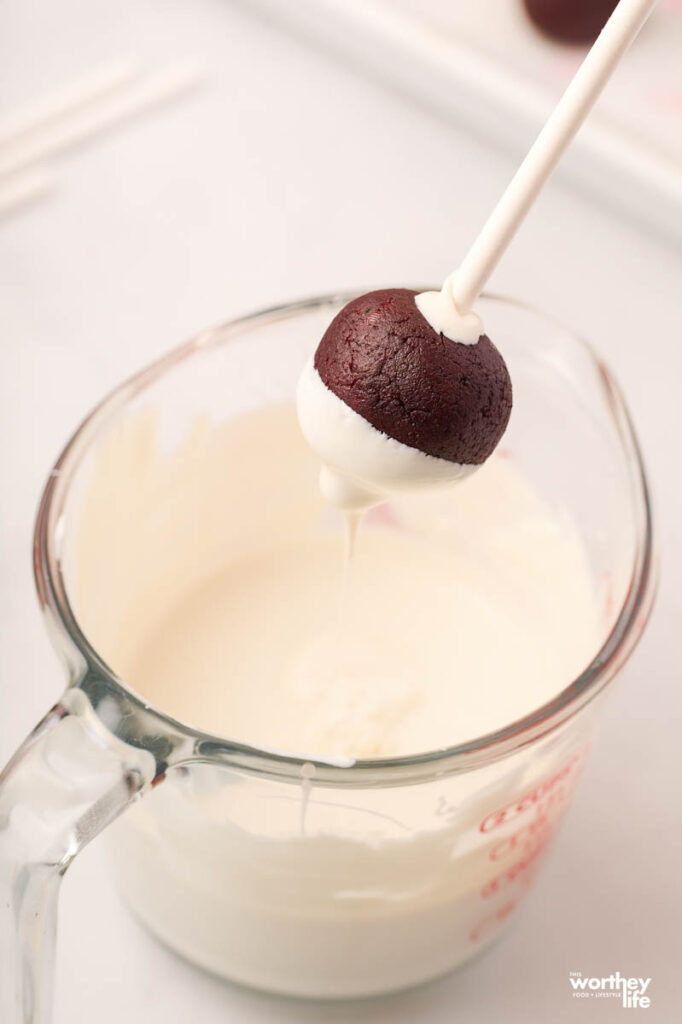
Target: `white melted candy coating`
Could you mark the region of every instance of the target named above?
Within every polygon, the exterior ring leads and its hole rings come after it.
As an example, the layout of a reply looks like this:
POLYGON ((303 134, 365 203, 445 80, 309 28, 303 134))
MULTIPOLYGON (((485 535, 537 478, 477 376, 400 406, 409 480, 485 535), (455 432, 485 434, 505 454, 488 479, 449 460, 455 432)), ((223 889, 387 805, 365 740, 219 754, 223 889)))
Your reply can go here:
POLYGON ((437 333, 441 333, 447 338, 458 343, 470 345, 476 344, 484 332, 482 321, 474 312, 460 313, 452 293, 451 279, 448 278, 440 291, 429 291, 418 294, 415 298, 415 303, 424 318, 437 333))
POLYGON ((397 441, 374 427, 326 386, 311 359, 303 369, 297 389, 297 409, 300 426, 309 445, 323 462, 320 478, 321 493, 330 502, 345 512, 361 512, 391 497, 413 493, 449 484, 472 473, 478 466, 459 464, 435 457, 397 441))
MULTIPOLYGON (((525 483, 511 460, 493 457, 456 495, 434 493, 395 504, 362 531, 340 630, 340 537, 330 528, 316 484, 317 461, 301 435, 291 406, 264 408, 217 425, 203 419, 171 454, 160 447, 154 415, 146 408, 113 425, 72 492, 64 565, 69 598, 82 630, 106 662, 145 699, 180 720, 246 744, 348 764, 353 757, 381 758, 416 755, 499 729, 552 699, 589 662, 606 630, 595 604, 589 564, 575 531, 525 483)), ((573 775, 566 778, 567 744, 587 741, 571 731, 542 752, 534 748, 484 768, 417 785, 357 788, 316 786, 310 765, 301 769, 302 786, 236 774, 211 763, 176 773, 123 816, 110 833, 119 880, 137 915, 170 946, 205 968, 246 984, 300 996, 366 996, 425 981, 476 954, 498 934, 529 874, 501 874, 530 855, 512 843, 516 832, 543 845, 564 810, 573 775), (484 818, 537 789, 545 801, 490 835, 478 829, 484 818), (559 800, 547 795, 546 779, 561 779, 559 800), (493 860, 502 832, 506 859, 493 860)))

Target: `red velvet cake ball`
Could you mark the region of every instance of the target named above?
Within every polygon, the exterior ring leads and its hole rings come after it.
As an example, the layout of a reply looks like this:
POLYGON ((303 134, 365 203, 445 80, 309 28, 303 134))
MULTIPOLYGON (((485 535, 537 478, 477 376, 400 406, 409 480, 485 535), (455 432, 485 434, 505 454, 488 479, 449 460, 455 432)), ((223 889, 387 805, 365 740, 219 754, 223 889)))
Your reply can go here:
POLYGON ((535 25, 546 35, 556 41, 573 44, 590 44, 597 38, 617 4, 617 0, 523 0, 527 13, 535 25))
POLYGON ((504 360, 486 334, 473 344, 457 342, 434 330, 415 304, 416 292, 406 289, 386 289, 368 293, 352 301, 338 313, 322 338, 314 358, 314 366, 325 386, 374 428, 401 443, 436 458, 463 465, 481 465, 495 449, 507 426, 512 406, 511 382, 504 360))

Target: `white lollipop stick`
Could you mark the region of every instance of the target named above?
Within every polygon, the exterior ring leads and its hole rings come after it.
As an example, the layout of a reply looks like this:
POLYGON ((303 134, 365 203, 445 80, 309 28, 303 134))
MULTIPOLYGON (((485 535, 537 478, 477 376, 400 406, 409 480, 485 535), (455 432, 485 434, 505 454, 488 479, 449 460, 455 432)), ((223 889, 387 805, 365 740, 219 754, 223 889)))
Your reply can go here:
POLYGON ((469 311, 534 201, 604 87, 614 69, 658 0, 620 0, 614 12, 589 52, 460 266, 444 283, 443 290, 450 288, 451 295, 461 315, 469 311))
POLYGON ((28 172, 25 174, 11 179, 6 183, 0 182, 0 219, 12 213, 17 209, 41 199, 51 191, 53 186, 52 180, 45 174, 41 172, 28 172))
POLYGON ((24 143, 11 147, 8 156, 0 150, 0 178, 16 174, 47 158, 88 141, 93 136, 118 125, 122 121, 133 118, 181 95, 198 84, 201 79, 200 69, 193 63, 182 63, 143 80, 139 84, 109 98, 74 111, 74 116, 64 121, 57 120, 33 138, 29 137, 24 143))
POLYGON ((26 136, 51 127, 54 123, 70 116, 76 111, 114 92, 119 91, 126 86, 135 78, 137 73, 134 65, 126 60, 105 65, 87 78, 74 83, 28 108, 20 111, 11 118, 0 124, 0 150, 16 143, 26 136))

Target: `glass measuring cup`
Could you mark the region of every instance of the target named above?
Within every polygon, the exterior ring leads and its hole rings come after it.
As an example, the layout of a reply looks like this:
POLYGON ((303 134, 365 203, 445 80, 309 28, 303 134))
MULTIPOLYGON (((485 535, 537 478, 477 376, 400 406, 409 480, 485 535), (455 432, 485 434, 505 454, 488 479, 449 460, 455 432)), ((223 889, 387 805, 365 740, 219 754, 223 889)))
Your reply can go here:
MULTIPOLYGON (((67 690, 4 770, 0 787, 0 1019, 8 1024, 46 1024, 50 1014, 57 898, 60 879, 79 849, 129 809, 110 831, 118 880, 137 914, 170 945, 210 970, 273 991, 312 996, 358 996, 416 984, 455 966, 485 948, 510 923, 566 807, 590 742, 598 696, 617 673, 641 634, 653 596, 651 524, 644 470, 625 408, 611 374, 584 343, 540 314, 504 299, 487 298, 480 303, 484 322, 506 357, 515 386, 515 409, 505 444, 525 475, 553 502, 567 510, 583 537, 604 616, 604 643, 590 664, 549 703, 499 730, 454 747, 410 757, 341 763, 295 757, 201 732, 148 705, 116 676, 81 625, 95 607, 102 623, 124 633, 133 609, 144 607, 144 585, 138 584, 137 606, 126 590, 126 552, 108 561, 105 575, 93 574, 87 609, 75 595, 71 554, 80 541, 83 497, 95 461, 110 441, 153 406, 159 419, 159 443, 166 454, 178 448, 200 417, 218 422, 291 397, 299 369, 335 312, 353 296, 340 294, 273 309, 206 332, 145 370, 112 393, 77 430, 51 474, 41 502, 35 534, 35 565, 39 599, 68 676, 67 690)), ((174 551, 157 550, 152 533, 134 555, 136 573, 186 585, 190 565, 173 575, 174 551)), ((208 562, 227 556, 219 517, 210 520, 210 494, 201 493, 190 510, 208 562)), ((91 555, 116 547, 116 521, 135 512, 113 494, 110 533, 94 540, 91 555)), ((154 486, 144 500, 155 503, 154 486)))

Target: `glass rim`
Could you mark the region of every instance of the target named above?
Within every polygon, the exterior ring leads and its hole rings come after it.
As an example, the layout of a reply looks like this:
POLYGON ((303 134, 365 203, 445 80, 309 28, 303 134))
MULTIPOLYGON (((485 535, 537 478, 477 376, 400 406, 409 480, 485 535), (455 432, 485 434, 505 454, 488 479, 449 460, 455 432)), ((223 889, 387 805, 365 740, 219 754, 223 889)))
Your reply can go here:
POLYGON ((316 784, 377 785, 403 784, 480 768, 541 740, 579 713, 613 679, 637 645, 651 610, 655 588, 654 540, 650 494, 639 445, 622 393, 610 370, 584 338, 532 306, 494 293, 481 296, 485 301, 527 311, 563 331, 586 352, 598 372, 606 400, 626 461, 635 516, 636 548, 627 591, 615 623, 596 654, 582 672, 549 701, 525 715, 496 730, 455 745, 408 756, 365 759, 324 758, 257 747, 199 730, 147 702, 111 670, 82 632, 68 598, 59 552, 60 524, 71 477, 107 418, 169 371, 202 351, 228 343, 232 338, 257 325, 347 303, 362 292, 356 290, 323 295, 277 305, 227 321, 205 331, 161 356, 110 391, 82 421, 66 444, 50 472, 39 503, 34 532, 33 556, 34 574, 40 605, 57 626, 57 637, 72 668, 70 686, 79 686, 88 673, 94 673, 115 693, 171 733, 192 741, 192 753, 182 763, 222 761, 242 770, 299 782, 312 766, 316 784))

